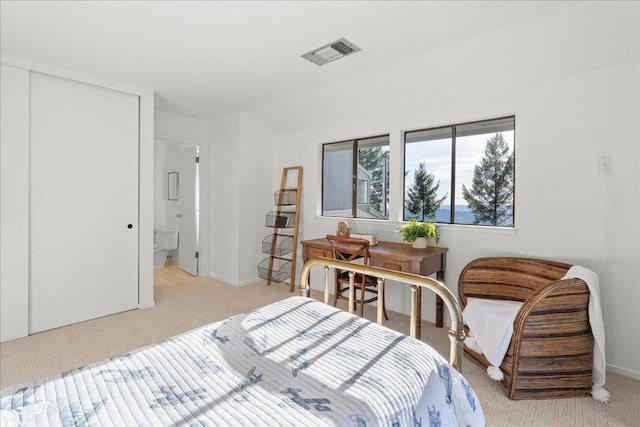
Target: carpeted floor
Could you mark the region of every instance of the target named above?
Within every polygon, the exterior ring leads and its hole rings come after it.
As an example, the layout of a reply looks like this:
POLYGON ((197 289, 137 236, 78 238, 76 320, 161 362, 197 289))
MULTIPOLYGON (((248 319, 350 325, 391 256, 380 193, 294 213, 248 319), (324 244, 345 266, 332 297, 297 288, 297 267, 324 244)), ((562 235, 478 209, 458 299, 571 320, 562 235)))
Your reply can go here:
MULTIPOLYGON (((0 344, 0 388, 44 378, 66 370, 98 361, 160 340, 199 326, 288 297, 288 286, 280 285, 265 286, 264 282, 240 288, 236 288, 213 279, 192 277, 174 267, 155 270, 155 307, 148 309, 131 311, 36 334, 28 337, 0 344)), ((488 426, 635 426, 640 425, 640 381, 612 374, 608 375, 606 388, 611 392, 611 403, 603 404, 589 398, 530 401, 512 401, 506 398, 500 386, 488 378, 484 370, 465 358, 463 372, 479 396, 485 413, 488 426)), ((422 338, 448 359, 448 341, 446 330, 435 328, 431 323, 423 322, 422 338)), ((390 311, 390 321, 384 325, 408 334, 408 317, 390 311)), ((365 317, 375 320, 373 307, 368 307, 365 317)))

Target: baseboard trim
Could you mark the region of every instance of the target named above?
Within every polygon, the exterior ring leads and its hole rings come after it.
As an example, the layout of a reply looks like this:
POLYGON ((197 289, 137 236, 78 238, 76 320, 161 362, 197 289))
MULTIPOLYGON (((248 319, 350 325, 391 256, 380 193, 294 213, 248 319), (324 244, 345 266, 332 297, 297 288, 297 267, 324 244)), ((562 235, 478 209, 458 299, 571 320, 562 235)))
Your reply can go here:
POLYGON ((208 277, 215 279, 235 287, 238 287, 238 283, 237 282, 221 276, 219 276, 210 272, 209 274, 208 272, 208 277))
POLYGON ((150 301, 148 302, 143 302, 138 304, 138 309, 145 309, 150 308, 155 306, 155 302, 154 301, 150 301))
POLYGON ((263 282, 266 282, 262 279, 256 278, 241 282, 234 286, 241 287, 256 284, 263 282))
POLYGON ((627 377, 637 380, 640 380, 640 372, 614 365, 610 364, 607 364, 607 373, 611 373, 616 374, 627 377))
POLYGON ((212 273, 209 273, 208 277, 218 280, 235 287, 242 287, 259 283, 264 281, 265 280, 259 278, 255 278, 240 282, 236 281, 233 281, 223 277, 216 275, 212 273))

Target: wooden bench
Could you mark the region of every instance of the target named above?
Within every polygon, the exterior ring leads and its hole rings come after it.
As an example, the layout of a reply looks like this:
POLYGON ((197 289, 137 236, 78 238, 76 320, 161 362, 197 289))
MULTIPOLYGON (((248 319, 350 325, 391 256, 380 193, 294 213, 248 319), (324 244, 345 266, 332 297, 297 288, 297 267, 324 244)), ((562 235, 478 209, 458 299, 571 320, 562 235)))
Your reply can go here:
MULTIPOLYGON (((592 384, 592 365, 593 341, 588 314, 589 291, 584 281, 577 279, 562 279, 571 265, 547 260, 507 257, 479 258, 471 262, 462 270, 458 283, 459 301, 462 308, 466 306, 468 297, 518 301, 523 303, 514 322, 514 332, 506 355, 500 368, 505 376, 501 382, 509 399, 539 399, 590 396, 592 384)), ((465 347, 463 352, 485 368, 491 365, 484 356, 465 347)))

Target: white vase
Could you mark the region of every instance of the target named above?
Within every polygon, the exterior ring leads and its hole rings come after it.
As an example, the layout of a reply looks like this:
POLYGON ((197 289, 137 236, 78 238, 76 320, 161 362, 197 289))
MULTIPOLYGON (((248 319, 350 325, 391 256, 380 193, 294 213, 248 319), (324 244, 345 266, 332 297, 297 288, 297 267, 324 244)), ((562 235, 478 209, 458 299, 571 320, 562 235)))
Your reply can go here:
POLYGON ((416 240, 412 242, 412 247, 415 248, 422 249, 427 247, 427 239, 424 237, 417 237, 416 240))
POLYGON ((432 247, 437 247, 437 239, 434 237, 427 239, 427 246, 432 247))

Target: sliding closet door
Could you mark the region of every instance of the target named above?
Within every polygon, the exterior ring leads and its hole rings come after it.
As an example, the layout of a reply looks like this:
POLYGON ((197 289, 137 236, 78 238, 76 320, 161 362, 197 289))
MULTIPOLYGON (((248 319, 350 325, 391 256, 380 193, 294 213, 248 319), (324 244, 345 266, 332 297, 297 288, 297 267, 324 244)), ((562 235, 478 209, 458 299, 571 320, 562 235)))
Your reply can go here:
POLYGON ((30 334, 135 308, 138 303, 138 157, 139 100, 137 96, 53 76, 32 72, 30 105, 30 334))

